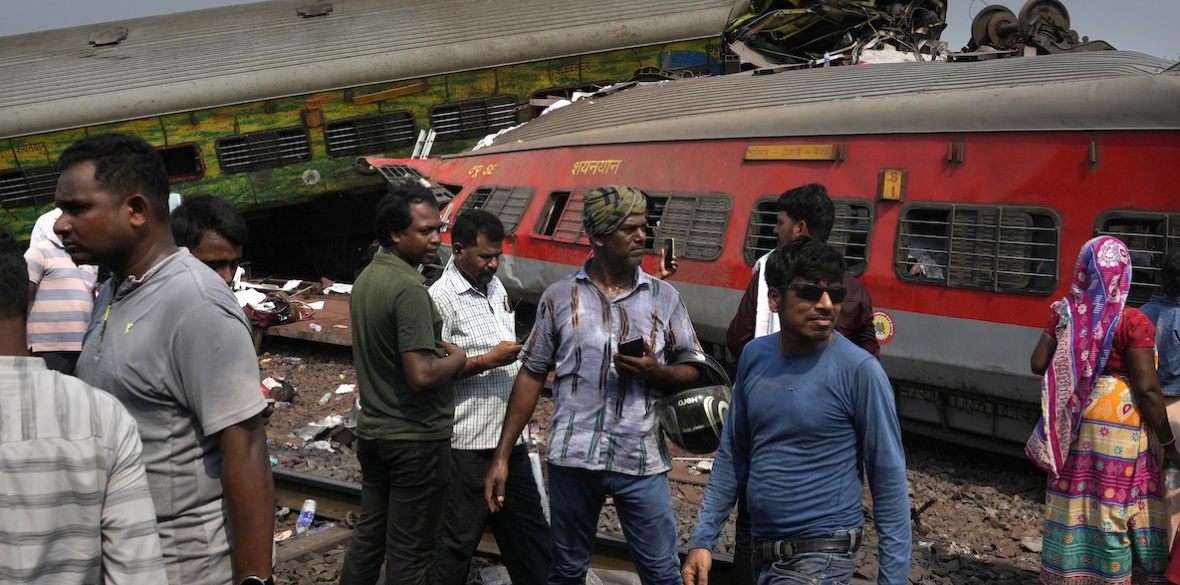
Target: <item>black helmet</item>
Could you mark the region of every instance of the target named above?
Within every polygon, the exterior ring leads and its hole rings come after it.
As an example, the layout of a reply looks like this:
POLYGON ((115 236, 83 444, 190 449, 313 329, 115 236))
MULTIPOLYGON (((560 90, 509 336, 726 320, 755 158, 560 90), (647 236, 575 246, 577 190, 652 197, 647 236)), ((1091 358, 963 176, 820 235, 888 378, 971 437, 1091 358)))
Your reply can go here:
POLYGON ((686 364, 695 366, 702 372, 696 387, 665 396, 659 400, 656 407, 661 426, 664 432, 673 443, 694 454, 702 454, 716 451, 720 443, 722 427, 731 400, 731 383, 724 369, 713 358, 697 349, 681 349, 674 354, 670 365, 686 364))

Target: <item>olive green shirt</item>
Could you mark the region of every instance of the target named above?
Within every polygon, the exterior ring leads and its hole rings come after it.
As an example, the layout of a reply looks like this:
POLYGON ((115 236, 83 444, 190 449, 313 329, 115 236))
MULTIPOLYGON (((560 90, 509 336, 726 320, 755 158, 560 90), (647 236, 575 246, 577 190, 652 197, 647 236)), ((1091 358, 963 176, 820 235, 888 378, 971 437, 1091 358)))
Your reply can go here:
POLYGON ((354 283, 350 306, 354 358, 360 393, 361 411, 356 425, 359 438, 422 441, 451 439, 454 411, 453 383, 449 380, 432 389, 420 392, 411 388, 404 376, 401 354, 412 351, 431 351, 437 358, 445 357, 446 353, 441 343, 442 320, 429 295, 422 275, 402 259, 391 253, 379 252, 354 283))

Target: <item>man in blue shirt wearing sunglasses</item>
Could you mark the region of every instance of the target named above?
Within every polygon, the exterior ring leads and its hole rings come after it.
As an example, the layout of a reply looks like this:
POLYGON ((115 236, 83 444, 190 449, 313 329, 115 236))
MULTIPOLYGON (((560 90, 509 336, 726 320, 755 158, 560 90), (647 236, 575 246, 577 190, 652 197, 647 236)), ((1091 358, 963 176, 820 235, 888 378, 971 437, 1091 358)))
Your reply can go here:
POLYGON ((880 560, 879 584, 902 585, 907 582, 911 544, 905 462, 893 396, 887 377, 877 360, 834 331, 846 290, 842 285, 844 262, 840 254, 828 245, 801 236, 772 252, 766 270, 770 304, 782 330, 749 342, 740 358, 732 402, 683 572, 686 585, 705 584, 711 561, 710 552, 735 503, 738 491, 744 487, 752 523, 754 580, 762 585, 805 583, 832 585, 849 583, 855 569, 864 521, 861 499, 865 472, 871 489, 880 560))

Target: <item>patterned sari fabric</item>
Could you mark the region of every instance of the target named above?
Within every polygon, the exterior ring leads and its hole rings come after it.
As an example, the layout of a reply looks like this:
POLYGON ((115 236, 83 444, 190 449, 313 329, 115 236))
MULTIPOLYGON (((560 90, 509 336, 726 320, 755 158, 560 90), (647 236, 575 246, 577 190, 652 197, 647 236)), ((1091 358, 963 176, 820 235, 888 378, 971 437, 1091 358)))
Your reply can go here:
POLYGON ((1026 446, 1026 453, 1033 462, 1053 476, 1058 475, 1079 429, 1082 406, 1089 395, 1096 377, 1102 372, 1109 354, 1115 326, 1124 307, 1130 283, 1130 263, 1128 250, 1122 242, 1113 237, 1103 236, 1091 240, 1084 245, 1073 273, 1073 279, 1069 295, 1053 304, 1052 309, 1058 316, 1057 347, 1042 381, 1042 416, 1026 446))
POLYGON ((1051 585, 1163 584, 1168 552, 1167 531, 1158 461, 1151 448, 1127 381, 1121 377, 1103 375, 1098 380, 1083 409, 1076 440, 1058 476, 1050 479, 1047 487, 1046 520, 1043 535, 1041 583, 1051 585))
MULTIPOLYGON (((1048 585, 1118 585, 1136 583, 1162 584, 1168 546, 1158 464, 1124 373, 1115 371, 1104 373, 1118 331, 1126 332, 1138 326, 1120 321, 1130 283, 1130 265, 1128 249, 1114 237, 1100 237, 1087 242, 1079 256, 1069 296, 1055 303, 1057 346, 1042 382, 1043 416, 1025 448, 1032 461, 1049 473, 1042 558, 1041 583, 1048 585)), ((1121 352, 1112 362, 1124 363, 1121 352)), ((1139 321, 1138 311, 1130 320, 1139 321)))

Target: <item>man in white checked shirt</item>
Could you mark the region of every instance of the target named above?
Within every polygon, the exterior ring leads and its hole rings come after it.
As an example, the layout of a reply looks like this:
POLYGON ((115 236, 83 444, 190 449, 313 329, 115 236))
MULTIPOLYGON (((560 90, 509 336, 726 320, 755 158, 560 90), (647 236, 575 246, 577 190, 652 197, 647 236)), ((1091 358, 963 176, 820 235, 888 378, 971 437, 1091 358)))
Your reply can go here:
POLYGON ((550 535, 533 477, 526 447, 519 438, 510 456, 505 506, 497 513, 491 514, 483 498, 484 480, 500 435, 513 382, 521 365, 516 360, 522 346, 516 342, 514 317, 505 288, 495 275, 502 252, 503 226, 498 218, 483 210, 462 211, 451 228, 453 261, 429 291, 442 318, 442 339, 465 349, 469 358, 455 385, 455 419, 451 446, 452 474, 431 582, 441 585, 461 585, 467 582, 470 561, 487 523, 491 525, 513 585, 543 584, 546 580, 550 562, 550 535))

